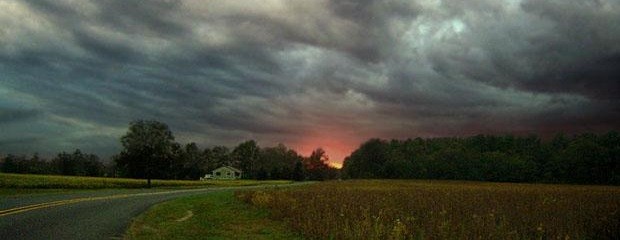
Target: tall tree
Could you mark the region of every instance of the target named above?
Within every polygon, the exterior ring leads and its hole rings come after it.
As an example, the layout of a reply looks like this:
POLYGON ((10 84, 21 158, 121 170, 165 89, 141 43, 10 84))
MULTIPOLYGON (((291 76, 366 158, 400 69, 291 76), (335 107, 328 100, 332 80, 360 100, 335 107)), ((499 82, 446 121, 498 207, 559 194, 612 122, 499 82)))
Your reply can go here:
POLYGON ((82 153, 78 148, 72 153, 62 152, 57 155, 53 160, 52 158, 51 164, 55 172, 55 173, 63 175, 86 176, 102 176, 104 173, 104 165, 100 162, 98 157, 93 154, 82 153))
POLYGON ((306 169, 309 179, 314 180, 323 180, 327 178, 327 172, 329 168, 327 164, 329 159, 325 151, 321 148, 316 148, 311 154, 305 161, 306 169))
POLYGON ((240 144, 233 150, 232 155, 233 161, 236 167, 238 167, 244 172, 243 174, 244 178, 254 178, 255 166, 259 156, 260 152, 260 148, 254 140, 250 140, 244 142, 240 144))
POLYGON ((296 181, 303 181, 305 178, 304 174, 304 170, 302 161, 296 161, 295 166, 293 172, 292 179, 296 181))
MULTIPOLYGON (((209 165, 214 169, 223 166, 228 166, 232 165, 231 157, 229 148, 225 146, 214 146, 209 152, 208 157, 209 165)), ((235 167, 237 166, 232 166, 235 167)))
POLYGON ((174 146, 175 144, 173 135, 166 124, 156 121, 148 120, 139 120, 130 123, 129 130, 121 139, 123 149, 120 154, 115 157, 116 164, 124 169, 127 176, 135 178, 147 178, 147 186, 151 187, 151 178, 165 178, 170 169, 171 162, 174 158, 174 146))
POLYGON ((194 142, 187 144, 182 152, 180 159, 178 162, 182 164, 182 170, 180 174, 176 178, 189 179, 198 179, 202 176, 207 172, 207 165, 205 157, 200 150, 194 142))
POLYGON ((347 158, 343 165, 344 175, 351 178, 375 178, 382 177, 380 172, 384 164, 389 158, 389 145, 385 140, 377 139, 370 139, 364 143, 347 158))

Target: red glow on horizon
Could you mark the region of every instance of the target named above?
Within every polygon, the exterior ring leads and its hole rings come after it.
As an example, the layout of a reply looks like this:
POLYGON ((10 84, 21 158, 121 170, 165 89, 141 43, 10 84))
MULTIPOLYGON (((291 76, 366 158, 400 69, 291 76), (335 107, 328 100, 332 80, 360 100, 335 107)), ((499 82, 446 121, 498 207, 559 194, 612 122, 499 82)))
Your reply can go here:
POLYGON ((310 156, 313 151, 318 148, 322 148, 326 153, 329 159, 328 164, 333 167, 338 168, 342 168, 342 165, 345 158, 350 155, 352 151, 356 149, 359 145, 359 142, 356 140, 350 139, 340 136, 317 136, 303 139, 300 143, 292 145, 294 149, 304 156, 310 156))

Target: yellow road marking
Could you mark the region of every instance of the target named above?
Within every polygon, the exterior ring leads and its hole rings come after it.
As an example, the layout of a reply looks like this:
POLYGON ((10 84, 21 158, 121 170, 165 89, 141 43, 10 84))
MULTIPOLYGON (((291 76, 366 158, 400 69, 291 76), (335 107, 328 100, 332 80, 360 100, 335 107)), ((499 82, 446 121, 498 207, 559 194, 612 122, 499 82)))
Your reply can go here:
POLYGON ((124 198, 140 196, 159 195, 173 193, 180 193, 202 191, 221 189, 226 189, 224 188, 202 188, 200 189, 178 190, 170 191, 154 192, 146 193, 124 194, 113 195, 109 196, 93 197, 78 198, 41 203, 24 206, 17 207, 9 209, 0 210, 0 217, 14 214, 33 210, 51 207, 81 202, 89 201, 106 200, 124 198))
MULTIPOLYGON (((9 209, 0 210, 0 217, 29 211, 39 209, 69 204, 82 202, 89 201, 106 200, 124 198, 134 197, 139 196, 160 195, 172 193, 180 193, 193 192, 213 190, 225 190, 230 189, 251 188, 272 187, 287 186, 283 184, 284 185, 261 185, 239 186, 224 187, 206 188, 191 189, 181 190, 176 190, 144 193, 124 194, 113 195, 109 196, 91 197, 78 198, 54 201, 50 202, 34 204, 30 205, 17 207, 9 209)), ((297 184, 292 184, 292 186, 297 184)))

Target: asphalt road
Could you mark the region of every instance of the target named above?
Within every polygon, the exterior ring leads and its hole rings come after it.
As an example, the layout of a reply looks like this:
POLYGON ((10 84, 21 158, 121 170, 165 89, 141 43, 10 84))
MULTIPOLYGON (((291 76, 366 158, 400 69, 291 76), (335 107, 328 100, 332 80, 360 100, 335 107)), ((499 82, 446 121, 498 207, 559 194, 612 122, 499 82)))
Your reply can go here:
POLYGON ((246 187, 210 188, 183 190, 160 189, 156 190, 149 189, 143 190, 107 190, 49 194, 40 194, 17 196, 0 196, 0 239, 114 239, 122 239, 124 233, 129 225, 131 220, 154 204, 182 196, 201 194, 228 189, 238 189, 264 187, 266 186, 246 187))

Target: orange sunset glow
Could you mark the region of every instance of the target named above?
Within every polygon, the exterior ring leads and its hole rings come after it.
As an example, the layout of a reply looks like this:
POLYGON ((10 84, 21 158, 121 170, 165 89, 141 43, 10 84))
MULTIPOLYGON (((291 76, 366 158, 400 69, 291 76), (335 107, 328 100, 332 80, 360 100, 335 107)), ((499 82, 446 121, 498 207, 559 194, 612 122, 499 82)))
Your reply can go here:
POLYGON ((298 145, 292 147, 295 149, 301 154, 305 156, 309 156, 314 150, 318 148, 322 148, 326 153, 329 159, 329 165, 337 168, 341 168, 343 163, 344 159, 351 154, 351 152, 359 146, 359 141, 351 140, 343 140, 332 138, 324 138, 322 139, 308 139, 298 145))
POLYGON ((347 127, 330 126, 328 125, 320 132, 307 132, 301 135, 306 136, 298 142, 291 144, 291 147, 304 156, 309 156, 316 148, 322 148, 326 153, 329 160, 328 164, 337 168, 341 168, 344 160, 348 156, 356 149, 358 148, 361 143, 371 137, 364 136, 347 127))

